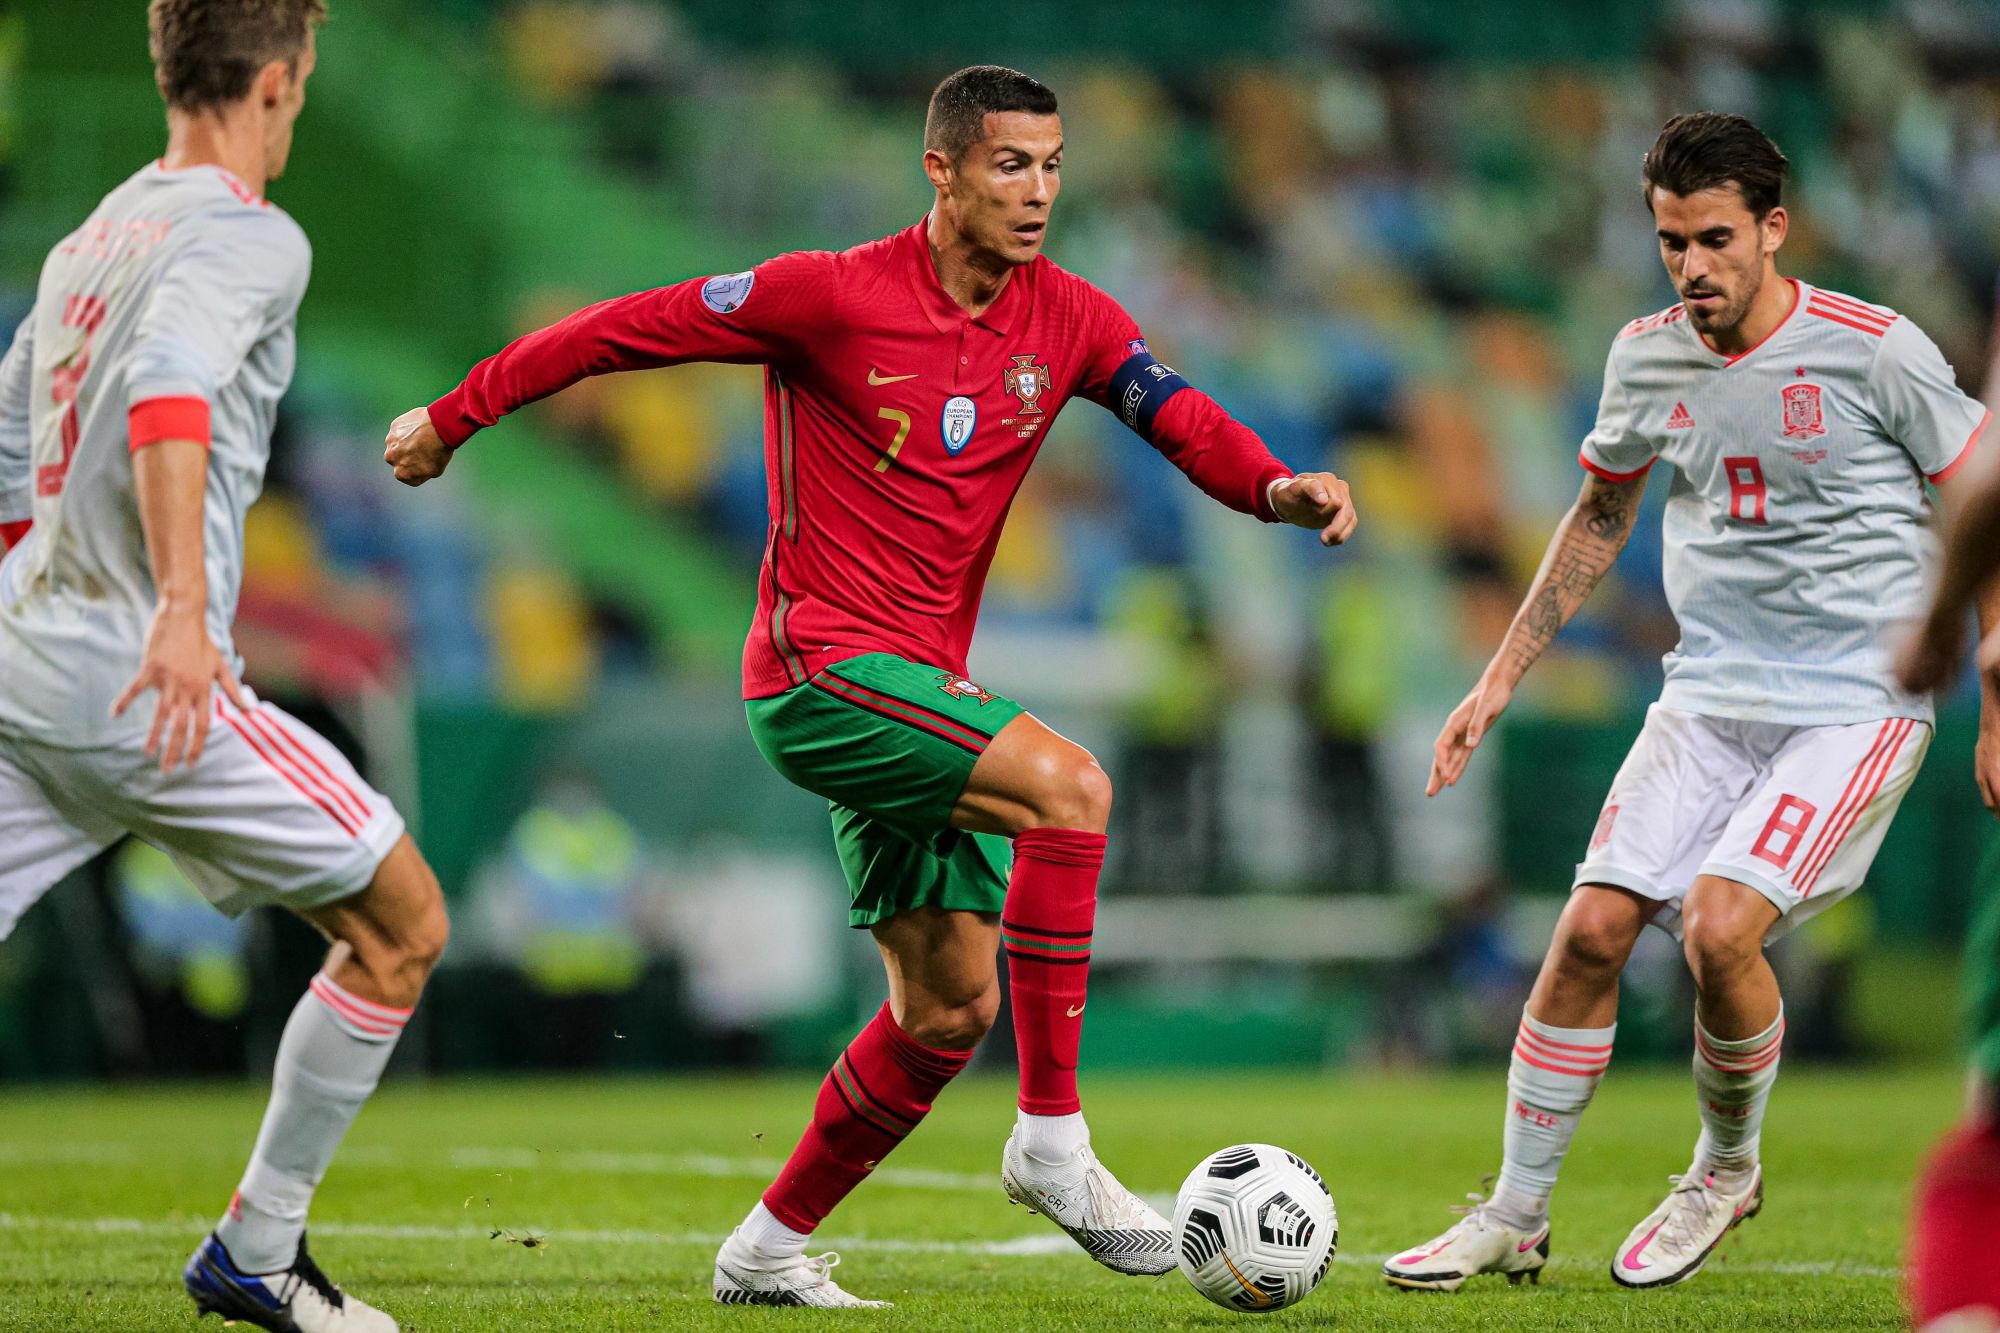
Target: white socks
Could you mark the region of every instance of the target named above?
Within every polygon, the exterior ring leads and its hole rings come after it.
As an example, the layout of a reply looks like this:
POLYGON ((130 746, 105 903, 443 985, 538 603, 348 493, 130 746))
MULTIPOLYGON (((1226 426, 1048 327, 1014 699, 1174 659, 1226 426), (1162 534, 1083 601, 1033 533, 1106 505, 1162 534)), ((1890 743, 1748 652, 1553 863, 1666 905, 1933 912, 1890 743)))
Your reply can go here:
POLYGON ((1526 1232, 1541 1227, 1561 1164, 1582 1116, 1608 1065, 1617 1025, 1594 1029, 1567 1029, 1541 1023, 1524 1012, 1509 1070, 1503 1163, 1489 1211, 1500 1223, 1526 1232))
POLYGON ((234 1199, 215 1231, 239 1268, 249 1274, 267 1274, 290 1268, 295 1258, 310 1201, 345 1131, 377 1083, 411 1011, 380 1005, 353 995, 322 974, 317 974, 286 1025, 275 1060, 272 1095, 253 1154, 234 1199))
POLYGON ((1695 1153, 1695 1171, 1712 1173, 1732 1185, 1756 1166, 1762 1120, 1778 1070, 1784 1025, 1782 1006, 1778 1018, 1761 1034, 1730 1042, 1713 1037, 1696 1021, 1696 1049, 1692 1062, 1703 1129, 1695 1153))
POLYGON ((771 1213, 760 1199, 738 1229, 745 1242, 760 1257, 777 1260, 789 1258, 802 1254, 810 1234, 787 1227, 771 1213))
POLYGON ((1088 1130, 1081 1112, 1055 1116, 1034 1115, 1023 1111, 1018 1113, 1015 1135, 1023 1154, 1045 1165, 1056 1166, 1066 1164, 1078 1149, 1088 1143, 1088 1130))

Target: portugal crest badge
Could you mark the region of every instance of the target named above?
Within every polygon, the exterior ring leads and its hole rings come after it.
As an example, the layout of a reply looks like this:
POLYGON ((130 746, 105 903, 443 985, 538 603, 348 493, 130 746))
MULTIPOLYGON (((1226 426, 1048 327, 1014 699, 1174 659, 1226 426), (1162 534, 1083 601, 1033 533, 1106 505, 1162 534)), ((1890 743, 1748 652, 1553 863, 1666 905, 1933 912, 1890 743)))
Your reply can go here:
POLYGON ((964 677, 950 673, 943 673, 937 677, 938 689, 956 699, 972 700, 982 707, 993 700, 996 696, 964 677))
POLYGON ((1789 439, 1804 440, 1825 435, 1821 399, 1821 387, 1815 384, 1798 383, 1785 386, 1782 390, 1783 408, 1783 435, 1789 439))
POLYGON ((1004 371, 1006 391, 1016 396, 1020 402, 1022 415, 1040 415, 1046 411, 1038 403, 1038 399, 1050 388, 1052 381, 1047 367, 1036 363, 1036 354, 1013 354, 1011 358, 1012 364, 1004 371))

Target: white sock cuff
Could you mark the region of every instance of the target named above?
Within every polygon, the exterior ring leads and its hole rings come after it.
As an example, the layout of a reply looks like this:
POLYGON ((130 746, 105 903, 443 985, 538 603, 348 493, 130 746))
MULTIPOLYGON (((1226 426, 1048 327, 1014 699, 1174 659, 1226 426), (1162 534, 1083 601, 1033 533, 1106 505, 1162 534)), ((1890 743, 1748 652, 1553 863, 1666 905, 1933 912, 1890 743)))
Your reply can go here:
POLYGON ((1017 1134, 1022 1152, 1048 1165, 1057 1165, 1069 1161, 1077 1149, 1089 1142, 1089 1130, 1081 1112, 1055 1116, 1035 1115, 1021 1110, 1017 1115, 1017 1134))
POLYGON ((1594 1029, 1563 1028, 1543 1023, 1535 1019, 1524 1010, 1514 1050, 1515 1058, 1545 1072, 1594 1078, 1602 1074, 1608 1066, 1614 1043, 1616 1024, 1594 1029))
POLYGON ((743 1240, 756 1252, 768 1258, 776 1259, 802 1254, 811 1234, 790 1228, 776 1218, 760 1199, 753 1207, 739 1228, 743 1240))
POLYGON ((396 1041, 414 1010, 388 1006, 364 999, 341 987, 324 973, 316 973, 309 986, 310 992, 326 1009, 343 1032, 357 1040, 372 1043, 386 1043, 396 1041))
POLYGON ((1782 1004, 1777 1018, 1764 1031, 1747 1038, 1728 1040, 1717 1038, 1706 1030, 1697 1015, 1695 1022, 1697 1053, 1710 1063, 1728 1071, 1732 1065, 1750 1063, 1750 1057, 1775 1056, 1781 1045, 1786 1025, 1782 1004))

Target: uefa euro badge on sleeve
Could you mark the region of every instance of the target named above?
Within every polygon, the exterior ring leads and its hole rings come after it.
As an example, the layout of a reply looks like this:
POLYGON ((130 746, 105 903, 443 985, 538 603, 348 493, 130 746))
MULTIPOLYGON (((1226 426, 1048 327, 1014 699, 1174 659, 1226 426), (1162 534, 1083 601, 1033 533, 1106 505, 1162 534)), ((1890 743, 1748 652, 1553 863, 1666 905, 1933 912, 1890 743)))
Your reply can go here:
POLYGON ((970 397, 954 396, 946 401, 941 412, 940 428, 943 444, 949 454, 955 456, 961 453, 969 443, 977 421, 977 406, 970 397))
POLYGON ((730 314, 746 301, 755 280, 754 270, 712 277, 704 283, 701 289, 702 302, 717 314, 730 314))

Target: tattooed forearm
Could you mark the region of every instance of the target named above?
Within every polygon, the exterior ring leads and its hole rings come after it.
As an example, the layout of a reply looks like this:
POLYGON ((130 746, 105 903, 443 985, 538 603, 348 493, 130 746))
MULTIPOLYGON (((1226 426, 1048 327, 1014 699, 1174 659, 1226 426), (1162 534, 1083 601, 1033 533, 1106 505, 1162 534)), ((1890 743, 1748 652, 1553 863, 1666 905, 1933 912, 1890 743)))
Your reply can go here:
POLYGON ((1631 532, 1644 479, 1614 484, 1592 477, 1556 532, 1535 579, 1495 659, 1516 682, 1538 658, 1613 565, 1631 532))

